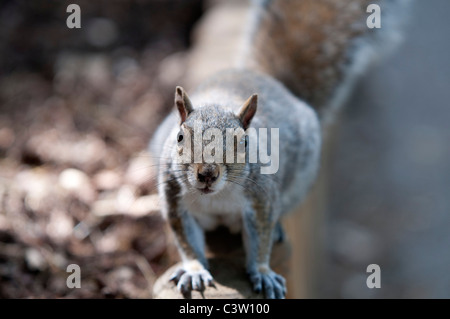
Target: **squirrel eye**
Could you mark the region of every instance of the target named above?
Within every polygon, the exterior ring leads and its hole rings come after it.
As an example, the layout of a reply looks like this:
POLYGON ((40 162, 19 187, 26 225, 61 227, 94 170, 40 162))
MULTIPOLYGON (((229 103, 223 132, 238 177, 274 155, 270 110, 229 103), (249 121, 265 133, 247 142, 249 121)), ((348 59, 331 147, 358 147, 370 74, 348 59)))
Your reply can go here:
POLYGON ((177 138, 178 143, 182 142, 184 137, 182 133, 180 132, 179 131, 177 138))

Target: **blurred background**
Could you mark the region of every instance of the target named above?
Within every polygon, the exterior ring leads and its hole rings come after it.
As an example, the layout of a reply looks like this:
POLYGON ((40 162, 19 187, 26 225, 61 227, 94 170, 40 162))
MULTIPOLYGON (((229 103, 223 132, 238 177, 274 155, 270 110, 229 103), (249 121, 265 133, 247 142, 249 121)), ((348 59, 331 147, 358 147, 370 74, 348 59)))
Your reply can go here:
POLYGON ((171 0, 157 1, 1 1, 0 9, 0 298, 38 297, 103 298, 150 298, 153 281, 172 261, 167 247, 163 225, 157 207, 152 159, 144 152, 151 134, 173 104, 173 86, 165 83, 164 59, 173 54, 182 54, 189 46, 192 27, 203 11, 202 1, 171 0), (66 266, 73 263, 80 265, 82 273, 81 289, 68 289, 66 285, 66 266), (66 27, 67 5, 77 3, 81 9, 81 29, 70 29, 66 27))
MULTIPOLYGON (((237 1, 222 10, 215 9, 221 1, 191 0, 57 1, 4 1, 0 5, 0 298, 152 298, 151 288, 155 280, 177 257, 165 234, 164 224, 159 216, 154 177, 155 159, 144 152, 149 139, 160 121, 171 110, 174 86, 180 84, 190 89, 207 73, 226 66, 237 45, 245 20, 245 1, 237 1), (82 289, 68 289, 66 267, 74 262, 82 268, 82 289), (81 6, 81 29, 68 29, 66 8, 71 2, 81 6), (205 26, 214 26, 204 35, 205 26)), ((326 211, 323 228, 323 256, 312 296, 330 298, 450 298, 450 124, 450 64, 448 60, 450 22, 446 17, 450 4, 445 0, 415 2, 402 46, 361 81, 341 116, 334 140, 332 165, 329 170, 326 211), (373 263, 381 266, 382 289, 367 289, 366 265, 373 263)))
POLYGON ((350 298, 450 298, 450 153, 450 61, 447 54, 450 43, 450 22, 443 13, 450 9, 450 2, 443 0, 413 2, 409 24, 405 30, 403 43, 394 54, 364 77, 356 88, 352 98, 344 109, 335 142, 328 193, 329 199, 327 212, 328 230, 326 235, 328 246, 326 278, 322 285, 323 295, 350 298), (367 289, 364 284, 367 277, 362 271, 371 262, 381 266, 382 289, 367 289))

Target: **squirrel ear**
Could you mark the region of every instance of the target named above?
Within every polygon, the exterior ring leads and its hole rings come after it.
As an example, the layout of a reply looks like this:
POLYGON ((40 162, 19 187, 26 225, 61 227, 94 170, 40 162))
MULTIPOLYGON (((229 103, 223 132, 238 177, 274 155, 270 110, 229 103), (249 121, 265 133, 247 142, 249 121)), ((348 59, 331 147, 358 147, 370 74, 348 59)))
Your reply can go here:
POLYGON ((189 115, 193 110, 192 104, 187 94, 183 88, 179 86, 176 87, 175 98, 175 105, 176 105, 180 115, 181 121, 180 125, 181 124, 186 120, 189 115))
POLYGON ((257 104, 258 96, 257 94, 254 94, 249 98, 247 100, 240 109, 237 115, 241 121, 243 125, 244 130, 246 130, 249 126, 252 119, 256 112, 257 108, 257 104))

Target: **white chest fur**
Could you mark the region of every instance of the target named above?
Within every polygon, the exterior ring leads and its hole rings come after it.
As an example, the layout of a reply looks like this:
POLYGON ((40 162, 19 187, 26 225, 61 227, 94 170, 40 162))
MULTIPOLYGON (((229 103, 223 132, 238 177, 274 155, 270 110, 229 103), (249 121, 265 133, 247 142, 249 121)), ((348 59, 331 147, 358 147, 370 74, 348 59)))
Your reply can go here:
POLYGON ((241 230, 242 223, 241 218, 243 209, 247 206, 248 201, 244 196, 242 190, 237 187, 226 186, 223 190, 216 194, 209 194, 205 195, 198 192, 193 193, 189 192, 183 196, 184 205, 187 209, 194 217, 202 228, 206 230, 212 230, 221 225, 227 226, 233 234, 241 230))

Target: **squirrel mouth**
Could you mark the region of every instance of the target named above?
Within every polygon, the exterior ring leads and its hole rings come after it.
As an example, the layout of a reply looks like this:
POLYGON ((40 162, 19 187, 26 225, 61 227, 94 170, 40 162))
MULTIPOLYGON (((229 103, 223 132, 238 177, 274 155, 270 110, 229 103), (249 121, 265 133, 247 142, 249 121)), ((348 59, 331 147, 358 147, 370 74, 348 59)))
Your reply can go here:
POLYGON ((202 188, 198 188, 201 193, 204 194, 209 194, 214 192, 214 190, 206 186, 207 187, 202 188))

